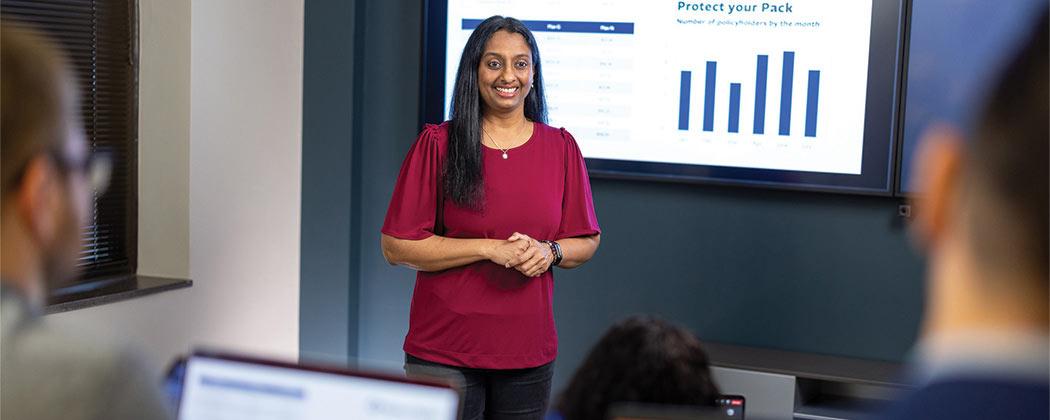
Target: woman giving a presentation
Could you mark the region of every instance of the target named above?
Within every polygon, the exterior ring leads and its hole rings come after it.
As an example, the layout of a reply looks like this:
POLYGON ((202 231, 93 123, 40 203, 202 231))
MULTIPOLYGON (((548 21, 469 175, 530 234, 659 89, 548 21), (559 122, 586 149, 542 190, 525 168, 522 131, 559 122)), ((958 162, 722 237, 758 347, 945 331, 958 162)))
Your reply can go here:
POLYGON ((542 418, 549 398, 557 341, 552 304, 555 267, 570 268, 582 265, 594 255, 600 239, 585 162, 574 139, 566 130, 547 126, 539 51, 533 34, 517 19, 494 16, 479 24, 464 47, 456 78, 449 122, 425 127, 403 162, 382 230, 382 250, 389 262, 418 270, 410 311, 410 324, 404 347, 408 374, 446 377, 459 382, 465 393, 464 419, 499 418, 542 418))

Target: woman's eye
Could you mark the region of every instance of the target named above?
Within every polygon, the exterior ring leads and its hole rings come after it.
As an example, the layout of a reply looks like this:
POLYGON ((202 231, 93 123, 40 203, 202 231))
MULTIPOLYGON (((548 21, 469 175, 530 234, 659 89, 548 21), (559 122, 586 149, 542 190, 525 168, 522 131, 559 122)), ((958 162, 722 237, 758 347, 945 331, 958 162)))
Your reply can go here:
POLYGON ((491 69, 496 69, 500 68, 500 63, 497 61, 491 61, 488 63, 488 67, 491 69))
POLYGON ((528 68, 529 64, 528 62, 524 61, 520 61, 516 63, 516 64, 519 69, 523 69, 528 68))

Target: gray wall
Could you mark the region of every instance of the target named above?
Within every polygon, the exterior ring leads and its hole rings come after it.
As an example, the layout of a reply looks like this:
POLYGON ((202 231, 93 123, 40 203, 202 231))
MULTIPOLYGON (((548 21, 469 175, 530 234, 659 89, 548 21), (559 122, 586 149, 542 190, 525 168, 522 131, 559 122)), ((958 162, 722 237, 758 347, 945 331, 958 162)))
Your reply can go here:
MULTIPOLYGON (((892 199, 823 194, 595 179, 592 183, 599 220, 605 234, 596 259, 578 270, 557 272, 555 304, 561 347, 556 374, 556 387, 561 387, 594 341, 610 323, 630 313, 659 313, 692 328, 705 340, 886 360, 901 360, 914 339, 922 307, 922 262, 911 252, 892 199)), ((421 13, 418 2, 358 0, 359 24, 355 58, 361 77, 353 122, 361 129, 353 141, 359 164, 360 189, 354 191, 352 211, 361 218, 352 225, 350 235, 360 243, 360 257, 350 268, 346 284, 359 288, 348 319, 356 325, 357 346, 349 354, 370 366, 399 366, 414 273, 384 264, 378 245, 379 230, 400 163, 417 133, 417 122, 421 13)), ((311 8, 326 1, 307 1, 306 76, 312 75, 309 56, 313 48, 343 48, 339 37, 321 40, 311 38, 311 8)), ((304 317, 302 330, 322 334, 328 323, 310 324, 304 317)), ((341 192, 349 180, 327 179, 325 185, 341 192)), ((304 154, 304 184, 307 169, 319 162, 304 154)), ((304 264, 309 219, 304 209, 304 264)), ((318 102, 307 88, 304 108, 318 102)), ((350 35, 353 28, 340 29, 350 35)))

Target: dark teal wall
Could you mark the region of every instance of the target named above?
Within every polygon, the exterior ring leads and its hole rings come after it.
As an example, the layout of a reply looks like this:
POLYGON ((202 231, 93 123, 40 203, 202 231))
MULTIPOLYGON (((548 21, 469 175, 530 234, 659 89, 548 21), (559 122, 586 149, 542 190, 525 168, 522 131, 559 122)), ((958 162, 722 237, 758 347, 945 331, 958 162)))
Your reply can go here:
MULTIPOLYGON (((914 339, 922 307, 922 262, 911 251, 893 199, 838 195, 595 179, 593 184, 598 216, 604 232, 601 248, 593 261, 578 270, 557 272, 555 307, 561 345, 555 386, 563 384, 599 334, 612 322, 631 313, 660 313, 693 329, 705 340, 887 360, 901 360, 914 339)), ((361 76, 354 99, 361 104, 353 110, 359 187, 351 190, 355 218, 349 232, 361 252, 350 268, 348 283, 353 290, 347 320, 356 331, 356 347, 347 351, 369 363, 386 362, 393 366, 400 362, 414 272, 385 264, 378 246, 379 230, 400 163, 417 133, 421 7, 418 2, 359 0, 358 41, 354 56, 361 76)), ((332 162, 333 156, 304 156, 304 205, 324 206, 324 195, 306 196, 306 168, 332 162)), ((306 51, 349 46, 345 37, 308 38, 306 51)), ((303 109, 310 113, 310 104, 320 105, 331 92, 305 92, 303 109)), ((303 336, 324 335, 327 323, 311 324, 303 318, 303 336)), ((326 187, 343 192, 350 179, 323 179, 326 187)), ((355 30, 331 21, 324 21, 349 35, 355 30)), ((345 83, 340 74, 329 74, 333 87, 345 83)), ((308 27, 311 9, 319 2, 307 0, 308 27)), ((304 249, 308 222, 304 211, 304 249)), ((313 75, 308 57, 306 77, 313 75)), ((304 114, 304 126, 314 120, 304 114)), ((303 306, 311 304, 304 293, 303 306)))
POLYGON ((304 12, 304 50, 301 238, 300 315, 300 349, 303 360, 343 362, 356 353, 358 292, 356 272, 358 248, 353 228, 356 202, 352 180, 359 165, 354 165, 353 138, 355 124, 353 119, 354 79, 354 36, 355 2, 339 0, 308 0, 304 12))
POLYGON ((361 278, 359 316, 359 356, 367 362, 397 362, 403 360, 401 347, 408 323, 408 310, 415 273, 405 268, 388 266, 383 258, 379 245, 380 231, 395 180, 402 161, 417 134, 419 98, 421 3, 417 1, 358 0, 365 2, 364 37, 363 51, 358 51, 358 57, 364 60, 363 108, 356 116, 362 125, 362 174, 364 181, 361 198, 359 235, 363 244, 360 267, 361 278))
POLYGON ((901 361, 914 340, 923 304, 922 262, 912 254, 893 200, 883 198, 605 180, 592 180, 603 240, 597 257, 578 271, 559 272, 556 282, 556 316, 562 341, 559 373, 573 368, 605 327, 629 313, 657 313, 689 326, 706 340, 808 352, 901 361))

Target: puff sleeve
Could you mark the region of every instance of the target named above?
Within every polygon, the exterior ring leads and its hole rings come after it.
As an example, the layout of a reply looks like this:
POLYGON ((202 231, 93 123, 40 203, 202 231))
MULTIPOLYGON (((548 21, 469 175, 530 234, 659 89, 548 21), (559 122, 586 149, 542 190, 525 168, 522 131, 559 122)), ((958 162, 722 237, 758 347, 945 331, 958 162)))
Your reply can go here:
POLYGON ((401 167, 381 232, 395 238, 409 240, 422 240, 434 235, 436 231, 437 215, 442 185, 443 155, 441 146, 445 139, 442 131, 443 127, 428 124, 409 151, 401 167))
POLYGON ((565 161, 565 181, 562 203, 562 216, 556 239, 594 235, 601 233, 594 208, 588 174, 584 159, 578 145, 572 135, 562 127, 561 133, 565 141, 566 152, 565 161))

